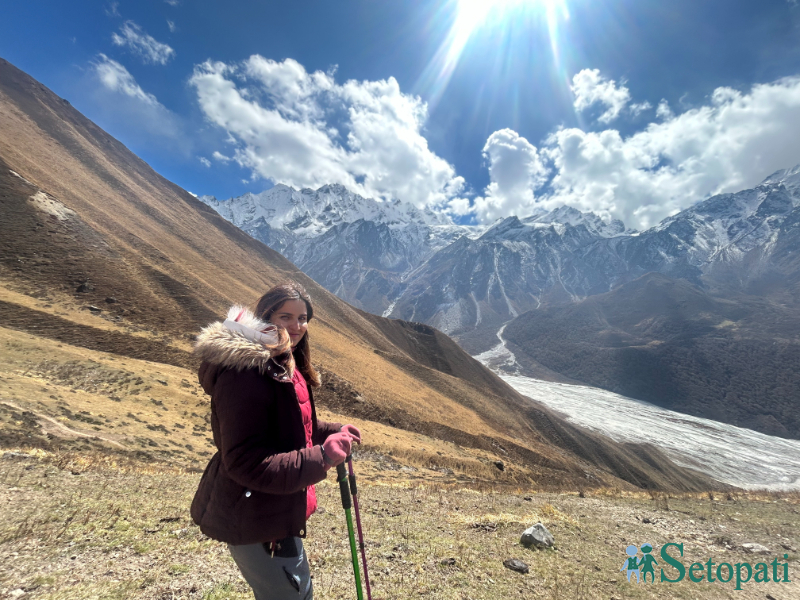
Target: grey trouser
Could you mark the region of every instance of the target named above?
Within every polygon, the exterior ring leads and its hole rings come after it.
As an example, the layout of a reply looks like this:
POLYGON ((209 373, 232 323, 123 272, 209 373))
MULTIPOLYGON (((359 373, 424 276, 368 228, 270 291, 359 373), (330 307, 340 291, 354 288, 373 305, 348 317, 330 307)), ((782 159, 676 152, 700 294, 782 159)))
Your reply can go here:
POLYGON ((297 548, 297 556, 279 557, 278 554, 286 554, 286 552, 277 552, 274 556, 270 556, 269 546, 260 543, 245 545, 227 545, 243 576, 253 590, 256 600, 313 600, 313 589, 307 557, 304 551, 301 538, 296 537, 285 540, 294 540, 297 548))

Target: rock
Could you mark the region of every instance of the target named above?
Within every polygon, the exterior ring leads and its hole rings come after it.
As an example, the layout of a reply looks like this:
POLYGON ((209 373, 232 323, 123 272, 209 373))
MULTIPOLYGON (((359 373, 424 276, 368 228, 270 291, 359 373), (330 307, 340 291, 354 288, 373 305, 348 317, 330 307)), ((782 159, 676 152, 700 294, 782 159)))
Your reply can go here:
POLYGON ((642 521, 643 523, 648 524, 653 524, 657 521, 651 519, 647 517, 645 517, 642 521))
POLYGON ((786 550, 790 552, 796 552, 796 548, 790 544, 785 543, 781 543, 781 546, 786 550))
POLYGON ((3 459, 16 460, 30 460, 34 458, 29 455, 22 453, 11 451, 5 451, 2 456, 3 459))
POLYGON ((456 563, 456 559, 454 558, 446 558, 441 561, 442 566, 454 566, 456 563))
POLYGON ((509 569, 520 573, 527 574, 529 571, 529 566, 522 561, 514 558, 509 558, 511 559, 506 559, 503 563, 504 566, 509 569))
POLYGON ((26 594, 25 590, 19 588, 10 592, 9 595, 12 598, 20 598, 26 594))
POLYGON ((88 283, 82 283, 76 288, 76 292, 79 293, 85 293, 89 292, 94 291, 94 286, 88 283))
POLYGON ((520 542, 526 547, 534 546, 542 548, 549 548, 553 546, 555 542, 553 535, 549 531, 542 523, 538 523, 524 531, 521 537, 520 542))
POLYGON ((532 500, 532 497, 530 496, 526 496, 522 499, 529 502, 533 501, 532 500))
POLYGON ((89 305, 85 307, 85 308, 94 313, 98 313, 102 312, 102 309, 93 305, 89 305))
POLYGON ((743 543, 742 547, 746 552, 754 554, 770 554, 770 550, 766 547, 760 544, 754 543, 743 543))
POLYGON ((494 464, 500 471, 504 471, 505 470, 505 466, 503 462, 504 461, 497 460, 499 461, 495 461, 494 464))
POLYGON ((106 303, 112 304, 117 303, 117 302, 116 298, 112 297, 107 297, 105 300, 106 303))

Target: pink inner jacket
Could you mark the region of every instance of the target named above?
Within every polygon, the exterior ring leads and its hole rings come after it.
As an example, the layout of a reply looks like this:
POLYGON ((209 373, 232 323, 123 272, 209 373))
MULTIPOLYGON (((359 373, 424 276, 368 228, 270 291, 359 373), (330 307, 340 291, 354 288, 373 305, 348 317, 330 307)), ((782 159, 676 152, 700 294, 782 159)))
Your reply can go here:
MULTIPOLYGON (((292 380, 302 414, 306 440, 306 447, 312 447, 312 410, 306 382, 299 370, 295 369, 292 380)), ((314 484, 307 487, 307 503, 306 520, 317 510, 317 502, 314 484)))

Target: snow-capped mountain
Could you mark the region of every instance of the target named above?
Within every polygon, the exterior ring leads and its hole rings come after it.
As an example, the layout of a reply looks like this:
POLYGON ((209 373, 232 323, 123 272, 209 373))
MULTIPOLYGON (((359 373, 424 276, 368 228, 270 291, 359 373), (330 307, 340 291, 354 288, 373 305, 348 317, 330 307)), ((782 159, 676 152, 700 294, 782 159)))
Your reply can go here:
POLYGON ((435 252, 462 235, 474 234, 473 229, 456 225, 443 215, 399 201, 383 202, 359 196, 340 185, 327 185, 316 190, 304 189, 299 191, 284 185, 278 185, 260 194, 250 193, 222 202, 211 196, 202 196, 201 200, 239 228, 283 254, 315 280, 350 303, 373 313, 383 313, 404 288, 404 277, 435 252))
POLYGON ((497 342, 493 334, 501 326, 523 312, 545 305, 567 304, 609 290, 652 271, 710 286, 746 286, 778 267, 776 260, 797 267, 800 230, 793 225, 800 220, 800 167, 775 173, 754 189, 715 196, 669 218, 649 230, 639 233, 626 230, 620 221, 609 222, 568 207, 526 218, 509 217, 497 223, 476 239, 462 239, 436 253, 409 277, 408 286, 395 303, 390 316, 426 322, 456 337, 465 348, 476 354, 489 349, 497 342))
POLYGON ((428 323, 455 337, 474 354, 492 347, 499 327, 524 312, 545 305, 567 304, 598 294, 653 271, 707 285, 743 285, 776 266, 778 260, 794 264, 800 229, 791 225, 800 220, 800 166, 775 173, 754 189, 711 197, 641 233, 626 229, 622 221, 610 220, 566 206, 524 217, 507 217, 484 229, 453 224, 445 216, 397 201, 382 202, 357 196, 338 184, 314 190, 295 190, 282 184, 260 194, 249 194, 222 202, 207 196, 200 199, 246 232, 281 252, 317 281, 350 303, 377 314, 428 323))

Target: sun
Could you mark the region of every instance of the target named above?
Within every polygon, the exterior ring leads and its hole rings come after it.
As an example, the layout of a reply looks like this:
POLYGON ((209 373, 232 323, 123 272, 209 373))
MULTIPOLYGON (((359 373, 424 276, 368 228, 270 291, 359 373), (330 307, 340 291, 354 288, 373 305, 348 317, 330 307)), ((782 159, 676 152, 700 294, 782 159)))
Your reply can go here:
POLYGON ((505 26, 512 19, 524 18, 533 14, 543 14, 546 18, 551 35, 555 34, 555 29, 558 17, 570 18, 565 0, 456 0, 456 17, 451 31, 452 39, 451 52, 460 54, 464 47, 475 30, 479 28, 505 26))
POLYGON ((445 6, 449 7, 450 23, 444 42, 426 68, 419 82, 419 88, 425 90, 430 104, 435 104, 443 93, 467 45, 477 30, 485 29, 500 30, 511 27, 512 23, 534 18, 543 19, 546 23, 554 58, 557 64, 559 60, 558 33, 558 24, 560 20, 569 20, 569 15, 566 0, 446 0, 445 6))

